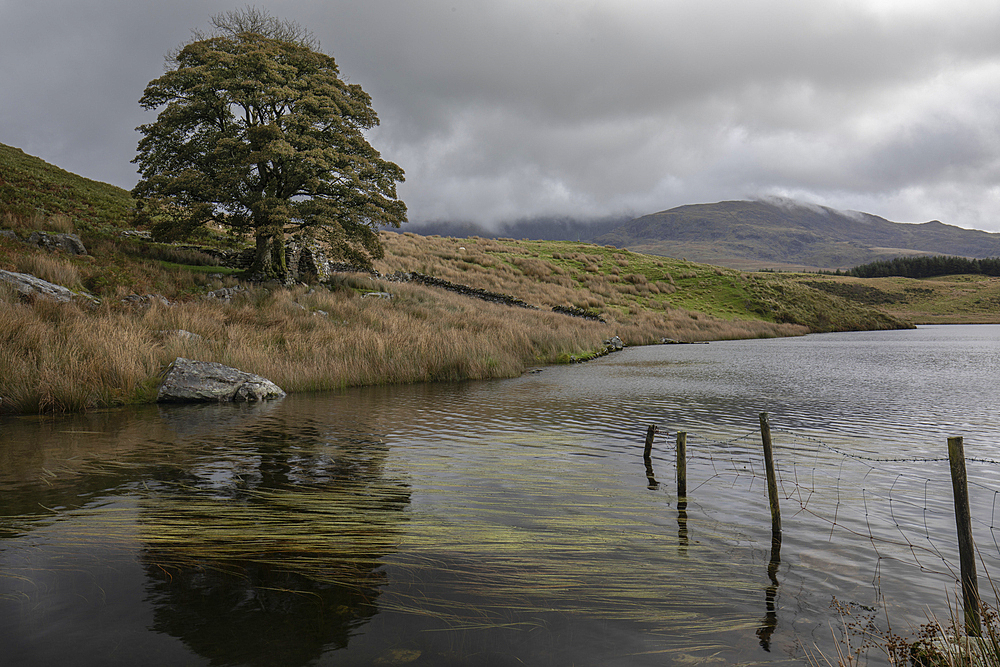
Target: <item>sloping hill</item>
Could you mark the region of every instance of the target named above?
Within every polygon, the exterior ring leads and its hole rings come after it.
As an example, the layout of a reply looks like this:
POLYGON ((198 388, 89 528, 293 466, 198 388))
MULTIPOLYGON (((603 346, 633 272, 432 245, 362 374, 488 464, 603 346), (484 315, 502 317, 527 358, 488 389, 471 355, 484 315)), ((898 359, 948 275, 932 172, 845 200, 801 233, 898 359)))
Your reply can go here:
POLYGON ((839 211, 825 207, 800 205, 791 201, 730 201, 708 204, 687 205, 637 218, 598 238, 596 242, 643 252, 744 269, 769 268, 844 269, 888 257, 925 254, 983 257, 1000 256, 1000 234, 964 229, 934 221, 920 224, 895 223, 871 214, 839 211))
POLYGON ((0 215, 7 213, 18 216, 67 216, 74 226, 82 230, 93 229, 102 225, 121 226, 131 217, 133 201, 129 192, 117 187, 85 178, 56 167, 13 147, 0 143, 0 215))

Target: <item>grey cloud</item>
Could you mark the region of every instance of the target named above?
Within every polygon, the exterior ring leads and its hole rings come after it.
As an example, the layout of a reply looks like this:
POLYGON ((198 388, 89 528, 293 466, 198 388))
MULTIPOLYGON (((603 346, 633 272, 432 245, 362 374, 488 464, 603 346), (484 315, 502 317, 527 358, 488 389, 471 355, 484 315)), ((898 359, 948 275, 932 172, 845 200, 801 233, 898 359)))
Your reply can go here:
MULTIPOLYGON (((791 196, 832 207, 864 210, 893 219, 915 221, 937 218, 953 224, 1000 230, 1000 198, 994 192, 998 174, 1000 86, 1000 7, 994 2, 861 0, 823 3, 796 0, 691 2, 575 0, 370 0, 287 0, 265 4, 273 14, 301 22, 336 57, 344 76, 370 93, 383 124, 369 135, 377 148, 407 171, 400 189, 413 221, 455 219, 491 223, 537 215, 597 216, 632 211, 642 214, 686 203, 755 196, 791 196)), ((0 99, 1 140, 83 175, 129 187, 134 183, 135 125, 149 120, 135 103, 147 82, 162 72, 163 55, 232 4, 221 0, 133 1, 0 0, 0 89, 14 92, 0 99)))

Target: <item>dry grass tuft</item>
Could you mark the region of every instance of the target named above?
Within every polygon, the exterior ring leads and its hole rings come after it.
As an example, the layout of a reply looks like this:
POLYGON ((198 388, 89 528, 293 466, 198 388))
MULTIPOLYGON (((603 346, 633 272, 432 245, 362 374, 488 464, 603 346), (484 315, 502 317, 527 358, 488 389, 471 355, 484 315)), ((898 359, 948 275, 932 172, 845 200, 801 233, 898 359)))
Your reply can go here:
POLYGON ((41 231, 48 231, 60 233, 75 233, 75 227, 72 219, 68 216, 63 214, 47 215, 42 214, 24 215, 6 211, 0 217, 0 229, 10 229, 22 232, 41 231))
POLYGON ((30 274, 52 283, 70 288, 79 288, 82 281, 81 273, 73 263, 59 255, 52 255, 44 252, 40 253, 31 252, 18 257, 16 266, 18 272, 30 274))
POLYGON ((160 369, 163 359, 157 355, 149 333, 127 316, 104 309, 93 313, 84 311, 74 304, 59 304, 42 300, 30 305, 7 301, 4 305, 0 323, 0 410, 23 412, 78 411, 96 407, 134 402, 149 399, 149 383, 160 369))

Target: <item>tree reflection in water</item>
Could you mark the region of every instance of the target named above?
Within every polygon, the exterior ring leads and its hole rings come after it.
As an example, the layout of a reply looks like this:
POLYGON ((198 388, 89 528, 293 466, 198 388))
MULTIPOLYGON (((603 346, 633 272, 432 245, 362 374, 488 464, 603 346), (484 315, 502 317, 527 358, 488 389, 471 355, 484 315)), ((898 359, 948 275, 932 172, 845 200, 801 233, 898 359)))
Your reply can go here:
MULTIPOLYGON (((410 492, 405 482, 385 477, 386 446, 367 429, 331 434, 325 423, 285 411, 277 411, 240 429, 227 430, 224 444, 215 432, 195 442, 189 457, 179 453, 176 466, 162 466, 147 483, 140 517, 143 566, 149 578, 147 601, 154 607, 154 630, 176 637, 214 664, 304 665, 328 650, 346 647, 353 632, 376 614, 375 602, 384 579, 378 559, 395 550, 410 492)), ((192 419, 190 408, 173 413, 180 420, 192 419)))
POLYGON ((250 563, 229 563, 230 571, 197 567, 161 569, 155 554, 150 553, 145 557, 147 573, 153 583, 147 599, 155 608, 155 622, 151 629, 179 638, 193 651, 209 659, 213 665, 306 665, 328 650, 346 647, 353 631, 376 613, 371 601, 377 594, 374 580, 363 577, 353 586, 324 583, 296 573, 281 571, 270 565, 250 563))

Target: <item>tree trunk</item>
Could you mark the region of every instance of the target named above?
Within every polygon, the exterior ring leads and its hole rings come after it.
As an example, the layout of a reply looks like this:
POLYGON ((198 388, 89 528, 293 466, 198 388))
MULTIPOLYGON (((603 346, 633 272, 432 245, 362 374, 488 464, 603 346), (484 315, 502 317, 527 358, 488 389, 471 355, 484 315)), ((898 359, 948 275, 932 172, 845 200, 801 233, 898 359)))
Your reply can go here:
POLYGON ((253 278, 262 280, 275 279, 283 282, 287 273, 287 269, 284 240, 281 236, 266 232, 259 232, 256 236, 256 249, 254 261, 250 272, 253 278))

